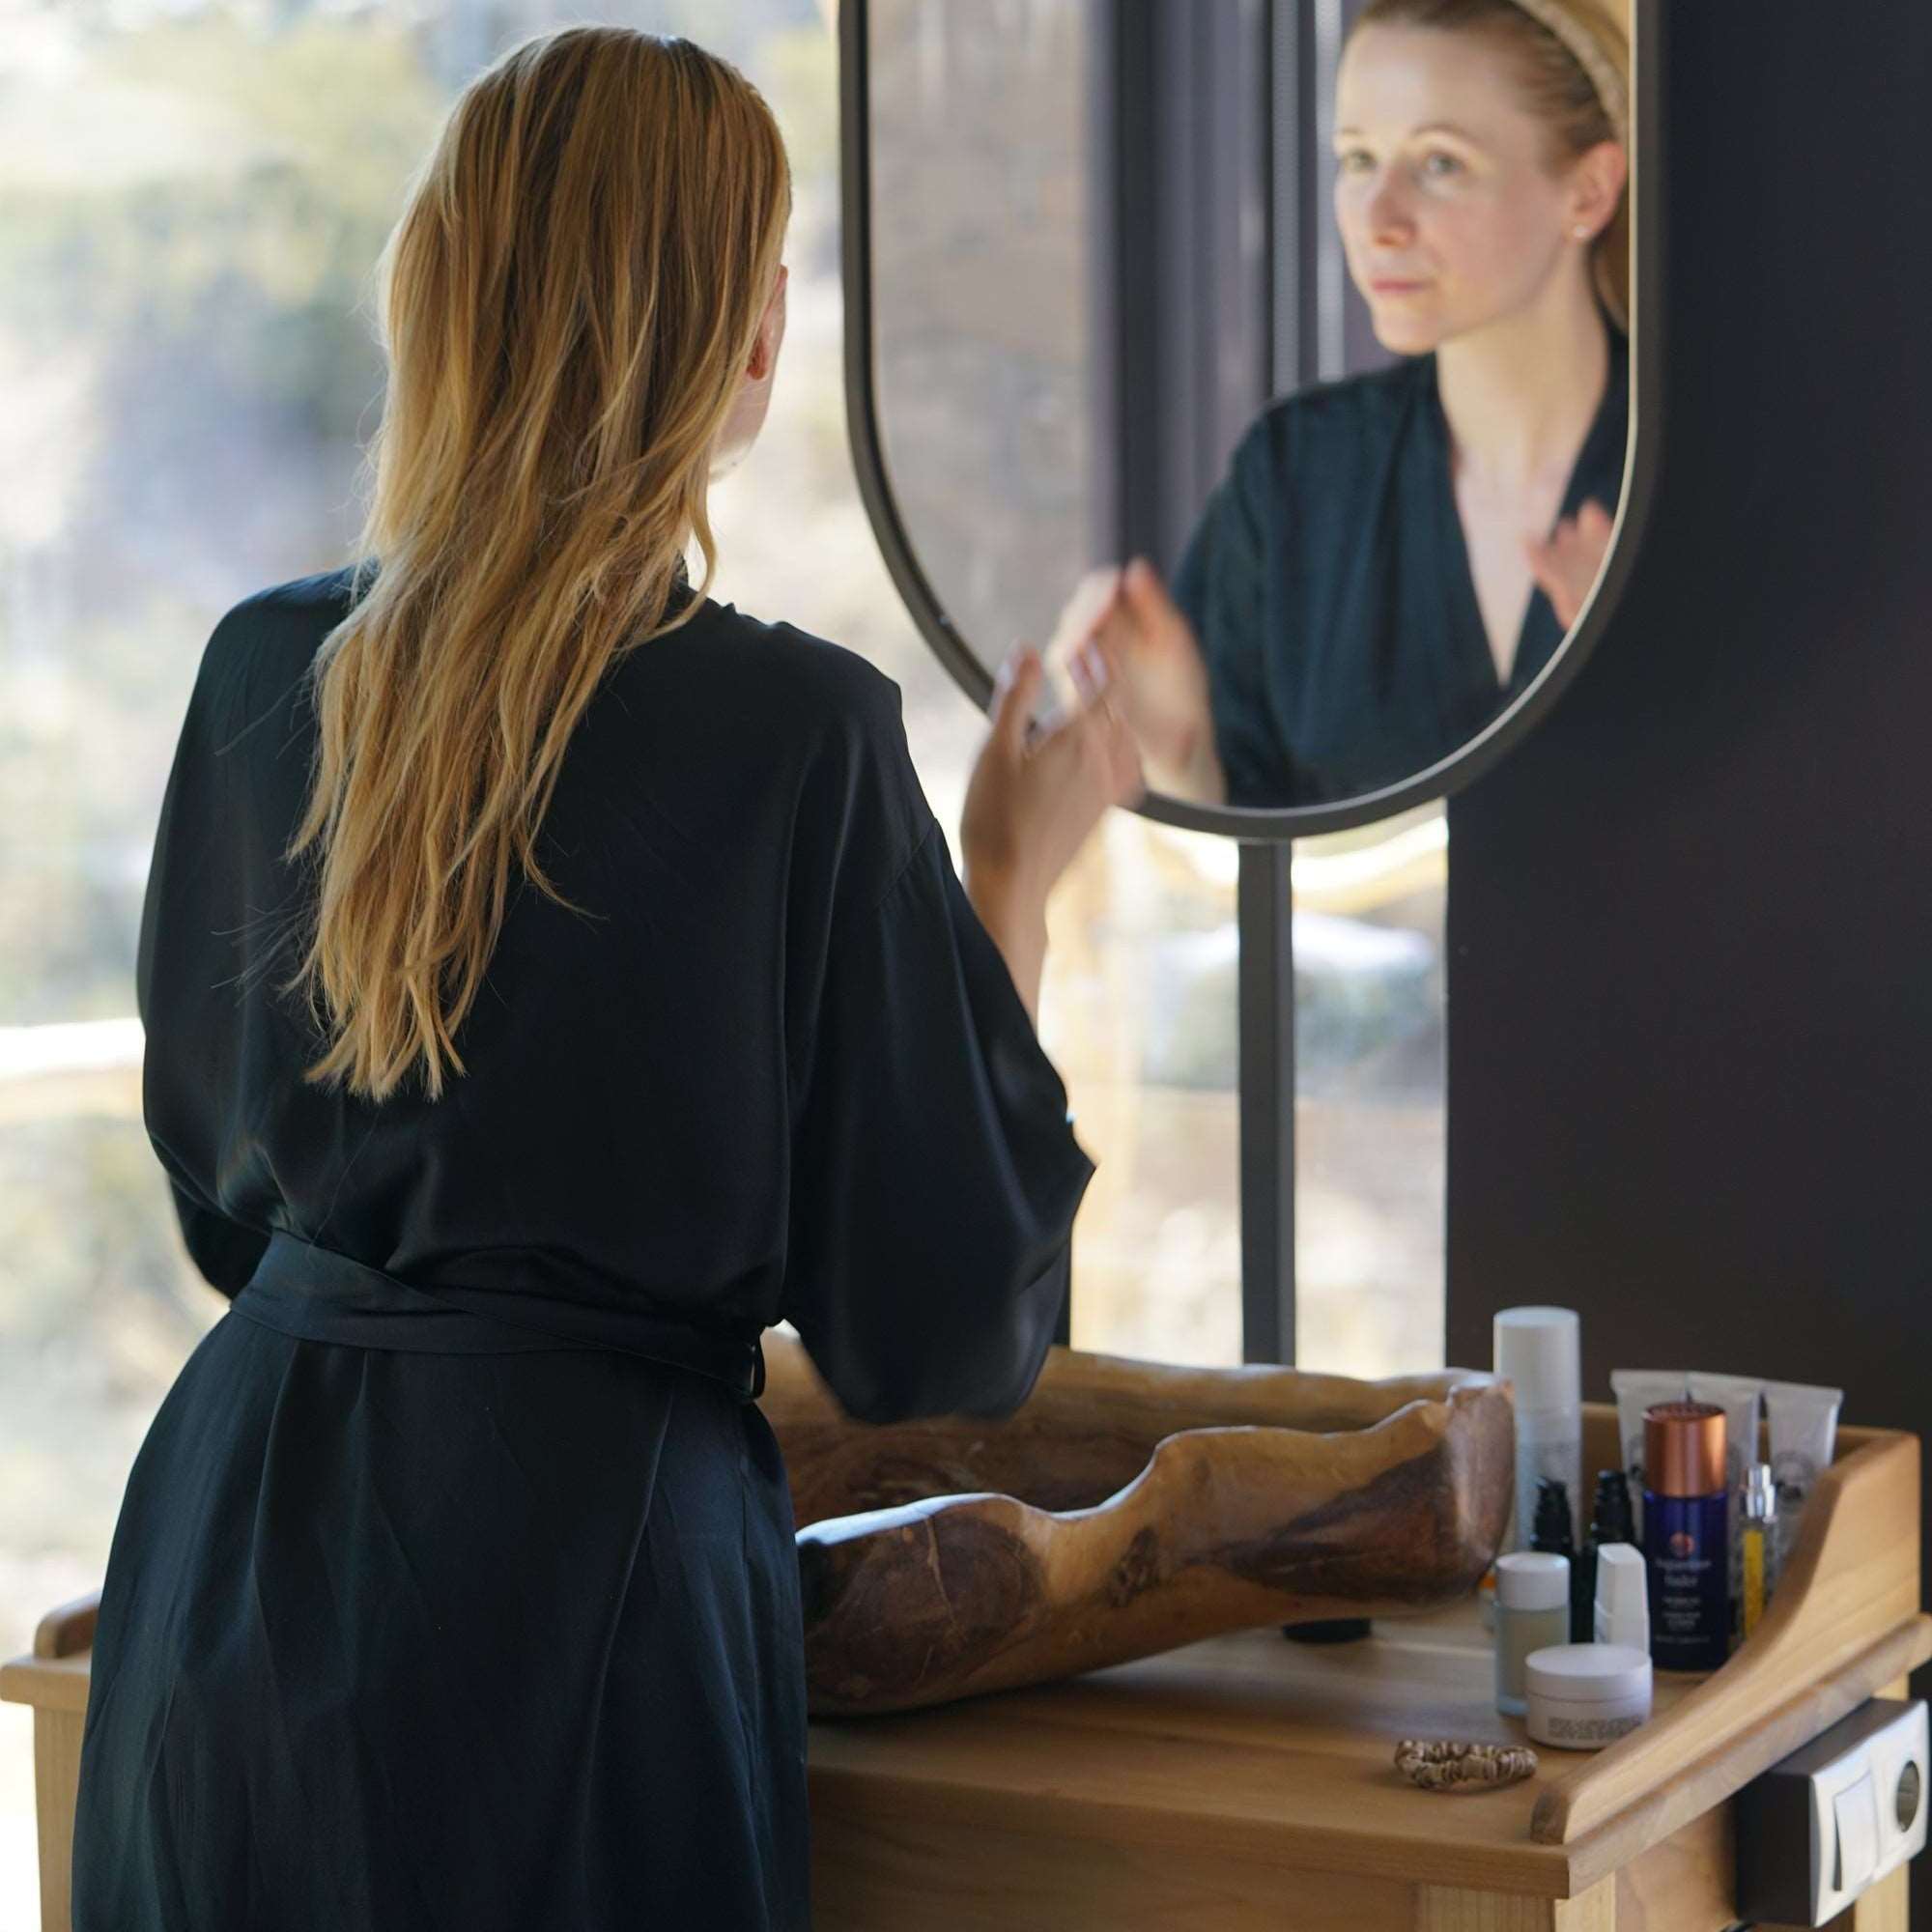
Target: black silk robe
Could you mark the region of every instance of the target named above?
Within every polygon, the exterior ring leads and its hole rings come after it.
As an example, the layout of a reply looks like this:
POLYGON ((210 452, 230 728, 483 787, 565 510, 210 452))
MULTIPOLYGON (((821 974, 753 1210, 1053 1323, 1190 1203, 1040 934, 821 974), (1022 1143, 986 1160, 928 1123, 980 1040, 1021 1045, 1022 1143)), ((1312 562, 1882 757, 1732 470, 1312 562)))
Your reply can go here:
MULTIPOLYGON (((1524 615, 1508 679, 1498 679, 1476 594, 1453 490, 1449 439, 1432 355, 1407 358, 1387 369, 1308 389, 1272 404, 1246 432, 1196 528, 1175 578, 1174 596, 1194 626, 1208 671, 1215 736, 1232 806, 1265 808, 1315 804, 1366 794, 1424 771, 1469 741, 1547 667, 1564 636, 1547 594, 1535 588, 1524 615)), ((1614 515, 1621 490, 1629 418, 1628 339, 1605 318, 1610 353, 1606 388, 1576 462, 1558 516, 1571 517, 1591 497, 1614 515)))
POLYGON ((515 895, 480 999, 458 1037, 469 1070, 435 1104, 412 1093, 377 1107, 299 1079, 321 1044, 285 980, 308 881, 280 857, 302 805, 315 740, 304 672, 353 592, 347 572, 275 587, 231 611, 207 645, 163 806, 139 946, 146 1120, 196 1264, 232 1304, 184 1366, 133 1464, 105 1577, 84 1741, 73 1877, 76 1932, 800 1927, 809 1923, 802 1641, 790 1503, 777 1443, 755 1404, 761 1329, 789 1318, 846 1408, 863 1419, 1016 1406, 1039 1371, 1065 1290, 1069 1224, 1093 1170, 1003 958, 968 903, 909 759, 895 684, 852 652, 714 604, 615 665, 573 737, 543 833, 542 858, 576 912, 526 887, 515 895))

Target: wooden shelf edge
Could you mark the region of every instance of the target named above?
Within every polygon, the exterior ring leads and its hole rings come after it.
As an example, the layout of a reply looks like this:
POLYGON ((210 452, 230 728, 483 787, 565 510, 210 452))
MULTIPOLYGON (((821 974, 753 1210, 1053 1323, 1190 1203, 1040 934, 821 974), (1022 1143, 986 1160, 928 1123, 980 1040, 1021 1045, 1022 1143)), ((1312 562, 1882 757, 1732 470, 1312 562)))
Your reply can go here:
POLYGON ((1750 1730, 1690 1765, 1586 1836, 1569 1841, 1573 1885, 1582 1889, 1605 1872, 1619 1869, 1653 1845, 1665 1841, 1689 1823, 1722 1804, 1748 1781, 1932 1658, 1932 1616, 1920 1616, 1904 1625, 1832 1677, 1819 1681, 1759 1719, 1750 1730))
POLYGON ((57 1659, 71 1656, 92 1647, 97 1626, 101 1593, 97 1589, 50 1611, 41 1619, 35 1634, 33 1655, 40 1659, 57 1659))
POLYGON ((1719 1802, 1835 1718, 1815 1719, 1865 1684, 1856 1702, 1932 1656, 1932 1619, 1919 1614, 1918 1437, 1899 1432, 1857 1431, 1850 1450, 1821 1475, 1779 1591, 1760 1630, 1731 1660, 1663 1715, 1550 1786, 1537 1803, 1530 1829, 1534 1841, 1576 1849, 1610 1834, 1626 1848, 1638 1825, 1645 1839, 1667 1836, 1693 1795, 1697 1810, 1719 1802), (1793 1725, 1808 1721, 1810 1730, 1791 1736, 1793 1725))

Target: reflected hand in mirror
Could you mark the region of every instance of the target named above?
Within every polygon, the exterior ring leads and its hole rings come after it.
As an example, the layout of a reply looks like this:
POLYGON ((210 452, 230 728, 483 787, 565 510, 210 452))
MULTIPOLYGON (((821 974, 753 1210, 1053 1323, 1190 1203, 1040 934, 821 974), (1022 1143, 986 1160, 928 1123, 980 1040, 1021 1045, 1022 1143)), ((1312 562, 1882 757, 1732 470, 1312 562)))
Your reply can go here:
POLYGON ((1576 517, 1561 519, 1548 539, 1525 538, 1524 549, 1536 584, 1549 600, 1559 625, 1566 630, 1575 624, 1602 567, 1610 541, 1612 517, 1593 498, 1582 503, 1576 517))
POLYGON ((1119 710, 1102 692, 1040 732, 1029 733, 1029 721, 1046 678, 1039 652, 1020 644, 1002 665, 995 683, 989 730, 970 777, 961 817, 963 882, 977 912, 1006 957, 1028 1012, 1036 1016, 1045 941, 1044 911, 1048 895, 1110 806, 1135 806, 1146 791, 1140 757, 1119 710))
POLYGON ((1055 642, 1087 695, 1102 690, 1110 693, 1140 754, 1150 785, 1166 793, 1209 805, 1225 802, 1225 785, 1215 749, 1208 674, 1194 630, 1150 562, 1137 556, 1122 569, 1110 567, 1090 574, 1069 602, 1055 642))

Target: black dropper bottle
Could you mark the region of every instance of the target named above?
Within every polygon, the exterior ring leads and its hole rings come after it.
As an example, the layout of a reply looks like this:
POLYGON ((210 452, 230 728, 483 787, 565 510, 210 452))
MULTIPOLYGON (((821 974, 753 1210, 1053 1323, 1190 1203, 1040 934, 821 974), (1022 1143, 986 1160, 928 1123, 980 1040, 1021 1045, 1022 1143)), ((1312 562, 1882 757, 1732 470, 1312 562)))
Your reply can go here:
POLYGON ((1598 1549, 1606 1543, 1636 1543, 1632 1500, 1627 1476, 1621 1469, 1605 1469, 1597 1474, 1590 1524, 1583 1546, 1573 1560, 1572 1642, 1588 1642, 1594 1638, 1594 1610, 1598 1549))
POLYGON ((1562 1555, 1570 1562, 1571 1624, 1574 1642, 1576 1576, 1577 1566, 1573 1533, 1573 1520, 1566 1484, 1560 1478, 1539 1477, 1532 1525, 1530 1548, 1533 1551, 1562 1555))
POLYGON ((1530 1548, 1537 1552, 1561 1554, 1567 1558, 1574 1557, 1573 1518, 1566 1485, 1561 1479, 1546 1476, 1539 1479, 1533 1520, 1530 1548))

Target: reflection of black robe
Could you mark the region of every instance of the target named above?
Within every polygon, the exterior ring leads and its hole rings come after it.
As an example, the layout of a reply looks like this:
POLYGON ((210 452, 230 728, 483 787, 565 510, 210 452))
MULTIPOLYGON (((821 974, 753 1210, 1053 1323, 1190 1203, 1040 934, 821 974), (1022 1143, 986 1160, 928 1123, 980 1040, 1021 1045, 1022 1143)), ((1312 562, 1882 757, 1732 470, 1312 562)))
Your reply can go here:
MULTIPOLYGON (((1198 526, 1175 581, 1175 596, 1195 626, 1209 673, 1216 740, 1232 806, 1306 805, 1363 794, 1418 773, 1464 744, 1545 667, 1563 637, 1548 596, 1538 587, 1529 602, 1508 683, 1498 682, 1453 495, 1448 432, 1430 354, 1368 375, 1311 388, 1271 405, 1246 433, 1198 526)), ((1590 497, 1614 514, 1620 493, 1628 424, 1628 341, 1610 327, 1610 372, 1604 399, 1580 450, 1559 515, 1571 516, 1590 497)))
POLYGON ((896 687, 853 654, 714 605, 616 666, 573 737, 542 837, 545 867, 579 913, 526 889, 513 899, 483 994, 458 1039, 469 1068, 435 1105, 412 1095, 374 1107, 299 1080, 320 1042, 279 983, 301 882, 278 858, 301 804, 315 736, 301 675, 348 598, 344 573, 253 597, 222 620, 205 655, 164 803, 140 945, 146 1118, 196 1263, 231 1301, 163 1402, 131 1472, 105 1577, 82 1761, 72 1892, 76 1932, 805 1926, 809 1916, 801 1610, 789 1500, 776 1440, 754 1403, 760 1330, 788 1316, 847 1407, 870 1417, 1017 1405, 1043 1361, 1065 1288, 1067 1230, 1092 1170, 1001 954, 967 902, 907 754, 896 687))

